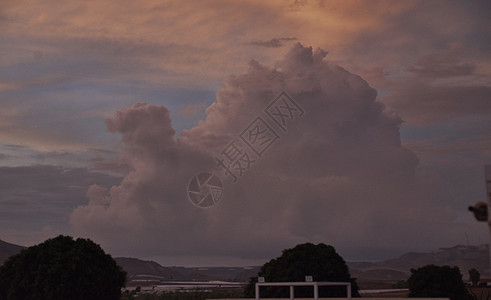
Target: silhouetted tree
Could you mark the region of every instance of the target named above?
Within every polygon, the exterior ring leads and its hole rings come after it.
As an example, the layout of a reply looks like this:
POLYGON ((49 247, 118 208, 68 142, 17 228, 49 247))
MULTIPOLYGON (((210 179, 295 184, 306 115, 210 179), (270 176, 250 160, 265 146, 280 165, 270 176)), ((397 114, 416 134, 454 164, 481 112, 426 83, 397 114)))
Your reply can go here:
POLYGON ((397 289, 406 289, 408 288, 408 284, 407 281, 403 280, 399 280, 396 284, 392 284, 392 288, 397 289))
POLYGON ((410 292, 408 297, 447 297, 453 300, 473 299, 472 297, 468 292, 462 279, 461 273, 458 267, 429 265, 416 269, 411 269, 411 275, 408 281, 410 292))
POLYGON ((30 247, 11 257, 0 267, 0 299, 12 300, 49 299, 54 300, 58 299, 87 300, 118 300, 121 295, 121 288, 125 286, 126 274, 116 263, 110 255, 106 254, 100 246, 88 239, 73 239, 71 236, 60 236, 50 239, 38 245, 30 247))
MULTIPOLYGON (((350 276, 349 270, 344 260, 336 251, 334 247, 326 245, 322 243, 317 245, 310 243, 304 243, 290 249, 283 250, 282 255, 279 257, 271 260, 262 266, 257 276, 264 277, 266 282, 301 282, 305 281, 305 276, 312 276, 314 281, 351 282, 352 286, 352 295, 359 298, 358 287, 355 279, 350 276)), ((289 287, 262 287, 260 291, 261 297, 289 298, 289 287)), ((346 297, 346 287, 342 286, 336 286, 334 287, 319 287, 319 297, 346 297)), ((295 287, 295 297, 303 298, 308 297, 313 297, 313 287, 295 287)), ((257 277, 253 277, 250 281, 245 291, 245 297, 254 297, 257 277)))

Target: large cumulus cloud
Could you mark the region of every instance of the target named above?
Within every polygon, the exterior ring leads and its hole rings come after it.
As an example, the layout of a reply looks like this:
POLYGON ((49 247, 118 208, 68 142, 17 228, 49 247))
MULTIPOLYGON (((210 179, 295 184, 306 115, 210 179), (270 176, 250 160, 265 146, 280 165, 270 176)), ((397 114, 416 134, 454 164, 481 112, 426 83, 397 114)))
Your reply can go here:
POLYGON ((265 66, 253 60, 244 74, 229 76, 217 94, 217 101, 205 110, 207 117, 196 126, 177 135, 173 130, 169 110, 164 107, 137 103, 116 113, 112 119, 107 120, 107 127, 112 132, 121 134, 124 148, 122 158, 131 170, 121 183, 107 191, 97 186, 92 186, 87 193, 89 202, 72 211, 71 222, 76 232, 94 238, 113 252, 130 255, 166 257, 171 264, 173 257, 186 257, 190 263, 204 263, 218 256, 239 260, 264 260, 295 243, 309 241, 330 243, 353 257, 363 252, 367 258, 372 250, 385 251, 406 249, 416 242, 431 246, 437 234, 442 241, 450 241, 454 232, 452 214, 444 211, 430 202, 423 192, 425 187, 416 171, 418 159, 411 151, 401 146, 399 131, 401 119, 376 99, 377 93, 362 78, 326 61, 324 52, 297 44, 273 66, 265 66), (216 164, 215 157, 234 140, 240 145, 239 134, 258 116, 270 122, 263 109, 282 91, 286 91, 304 111, 303 116, 289 122, 287 132, 271 123, 279 138, 235 183, 216 164), (208 170, 221 177, 225 189, 221 203, 209 209, 196 208, 187 198, 186 188, 193 175, 208 170))

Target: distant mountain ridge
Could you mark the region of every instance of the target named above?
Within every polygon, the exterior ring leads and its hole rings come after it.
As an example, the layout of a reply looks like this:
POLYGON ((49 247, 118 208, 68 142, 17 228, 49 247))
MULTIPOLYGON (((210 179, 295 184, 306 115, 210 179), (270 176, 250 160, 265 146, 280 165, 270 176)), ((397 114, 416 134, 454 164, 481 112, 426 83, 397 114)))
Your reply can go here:
POLYGON ((249 278, 257 275, 260 267, 211 267, 207 268, 195 267, 164 267, 157 263, 152 261, 146 261, 133 258, 117 257, 114 260, 127 272, 130 281, 128 285, 137 285, 143 283, 150 283, 157 284, 160 282, 175 282, 179 281, 196 282, 215 281, 238 282, 247 282, 249 278))
MULTIPOLYGON (((427 253, 420 253, 412 252, 401 255, 400 257, 379 262, 347 262, 350 272, 353 277, 357 278, 360 283, 367 283, 371 286, 378 281, 392 282, 394 283, 400 280, 407 280, 411 274, 410 269, 417 268, 430 264, 455 266, 459 267, 464 279, 468 279, 468 271, 473 268, 477 269, 481 273, 482 277, 486 277, 488 273, 489 263, 489 251, 487 245, 473 246, 468 246, 456 245, 458 246, 447 248, 443 248, 427 253)), ((170 271, 174 271, 173 276, 171 280, 194 281, 203 281, 216 280, 236 282, 247 282, 250 277, 257 276, 260 266, 246 268, 236 267, 184 268, 186 267, 166 267, 165 272, 158 276, 165 278, 169 278, 170 271)), ((153 274, 151 269, 146 269, 142 267, 147 263, 142 261, 141 268, 138 275, 149 274, 153 274)), ((117 262, 126 270, 125 264, 116 258, 117 262)), ((382 285, 387 288, 386 284, 382 285)))
POLYGON ((157 263, 152 261, 146 261, 134 258, 116 257, 115 260, 119 266, 120 266, 127 272, 130 279, 136 276, 141 275, 146 275, 150 277, 158 278, 162 280, 169 280, 169 281, 178 279, 182 277, 180 273, 168 267, 164 267, 157 263))
POLYGON ((400 257, 379 262, 349 262, 347 263, 351 271, 352 276, 360 279, 383 280, 406 280, 410 275, 410 270, 416 268, 431 264, 442 266, 444 265, 460 267, 459 268, 464 278, 468 278, 468 271, 473 268, 477 269, 481 274, 482 277, 486 277, 489 273, 489 245, 469 246, 458 245, 450 248, 443 248, 427 253, 422 253, 412 252, 404 254, 400 257))
MULTIPOLYGON (((377 262, 347 262, 351 275, 360 282, 391 281, 405 280, 409 278, 411 269, 420 267, 430 264, 455 266, 459 267, 464 279, 468 279, 468 271, 474 267, 481 273, 481 277, 487 277, 489 273, 489 245, 471 246, 458 245, 450 248, 443 248, 427 253, 410 252, 393 259, 377 262)), ((214 281, 247 282, 250 277, 255 277, 259 271, 260 266, 248 267, 211 267, 207 268, 175 267, 165 267, 153 261, 146 261, 135 258, 115 257, 116 262, 128 273, 130 279, 136 282, 186 281, 214 281)), ((8 243, 0 240, 0 266, 9 256, 19 253, 24 247, 8 243)))
POLYGON ((25 248, 25 247, 5 242, 1 240, 0 241, 0 265, 2 265, 9 257, 18 253, 23 249, 25 248))

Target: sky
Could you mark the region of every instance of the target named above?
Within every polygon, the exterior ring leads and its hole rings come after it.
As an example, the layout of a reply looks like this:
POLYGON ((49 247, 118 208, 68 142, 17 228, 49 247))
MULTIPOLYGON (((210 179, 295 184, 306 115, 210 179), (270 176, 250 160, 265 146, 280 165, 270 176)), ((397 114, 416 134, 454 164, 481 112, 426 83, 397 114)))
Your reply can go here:
POLYGON ((61 234, 92 239, 112 255, 152 259, 164 265, 207 266, 236 266, 259 265, 302 242, 331 244, 348 261, 391 259, 409 251, 428 251, 460 244, 478 245, 490 242, 488 225, 476 221, 466 207, 485 200, 484 165, 491 164, 491 2, 485 1, 230 1, 1 1, 0 9, 0 240, 30 246, 61 234))

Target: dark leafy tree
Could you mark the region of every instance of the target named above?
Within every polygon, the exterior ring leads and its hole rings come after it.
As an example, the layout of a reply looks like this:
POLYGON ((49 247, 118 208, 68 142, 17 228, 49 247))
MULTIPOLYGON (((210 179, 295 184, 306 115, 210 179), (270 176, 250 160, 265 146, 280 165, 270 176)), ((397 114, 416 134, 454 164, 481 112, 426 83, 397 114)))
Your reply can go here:
POLYGON ((416 269, 411 269, 411 275, 408 281, 410 292, 408 297, 447 297, 453 300, 473 299, 472 297, 468 292, 462 279, 462 275, 458 267, 429 265, 416 269))
POLYGON ((399 280, 397 283, 392 285, 392 288, 397 289, 406 289, 408 288, 408 284, 407 281, 403 280, 399 280))
POLYGON ((86 300, 115 300, 119 299, 126 280, 126 274, 116 263, 110 255, 106 254, 100 246, 88 239, 73 239, 71 236, 60 236, 50 239, 38 245, 30 247, 11 257, 0 267, 0 299, 13 300, 39 300, 48 299, 55 300, 59 299, 86 300))
MULTIPOLYGON (((336 251, 334 247, 326 245, 322 243, 317 245, 310 243, 304 243, 290 249, 283 250, 282 255, 279 257, 271 260, 262 266, 257 276, 264 277, 266 282, 301 282, 305 281, 305 276, 312 276, 314 281, 347 282, 351 282, 352 290, 352 296, 359 298, 358 287, 355 279, 350 276, 349 270, 344 260, 336 251)), ((289 298, 289 291, 288 287, 262 287, 260 291, 261 297, 289 298)), ((319 297, 346 297, 346 286, 334 286, 332 287, 319 287, 319 297)), ((302 298, 313 297, 313 287, 295 287, 295 297, 302 298)), ((257 282, 257 277, 253 277, 250 281, 245 291, 245 297, 254 297, 255 293, 255 285, 257 282)))
POLYGON ((477 287, 480 280, 480 273, 477 269, 473 268, 469 270, 469 275, 470 281, 471 281, 473 286, 477 287))

